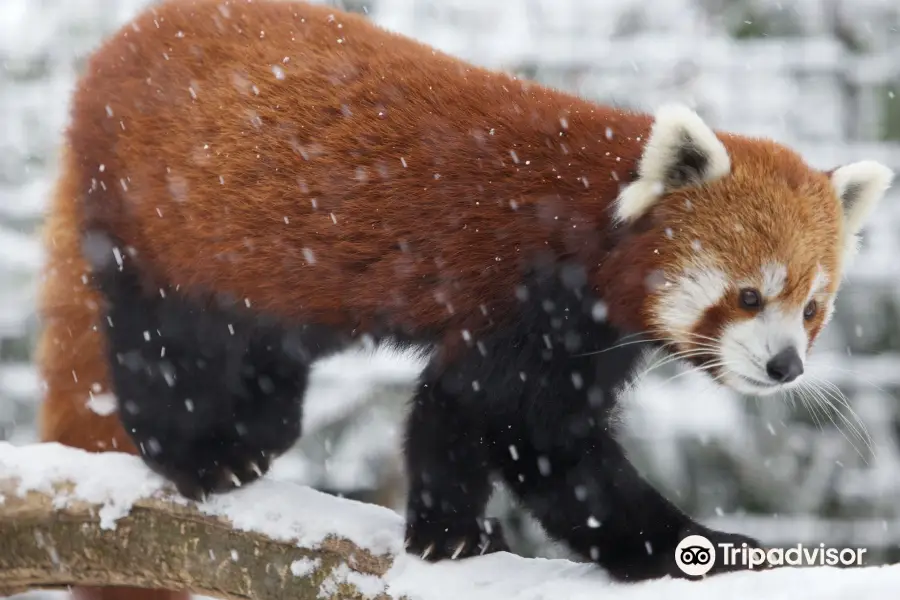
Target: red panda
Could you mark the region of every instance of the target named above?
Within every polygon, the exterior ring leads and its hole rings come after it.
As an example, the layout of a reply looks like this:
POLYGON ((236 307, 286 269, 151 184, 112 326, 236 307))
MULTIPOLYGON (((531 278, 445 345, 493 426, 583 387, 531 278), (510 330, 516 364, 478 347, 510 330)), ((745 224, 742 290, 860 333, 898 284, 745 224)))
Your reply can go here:
MULTIPOLYGON (((834 299, 860 230, 892 181, 892 171, 870 160, 819 172, 783 144, 714 131, 686 106, 667 105, 650 114, 605 107, 546 87, 473 66, 376 26, 359 16, 301 2, 182 0, 151 7, 97 50, 75 92, 62 169, 46 235, 51 258, 45 285, 40 365, 49 387, 43 415, 44 438, 96 448, 133 450, 188 497, 199 498, 252 482, 298 439, 310 363, 355 343, 421 345, 429 355, 406 425, 407 549, 429 560, 454 559, 507 549, 501 529, 484 514, 493 475, 500 476, 549 533, 623 581, 678 575, 673 550, 687 534, 702 534, 714 543, 759 544, 755 539, 710 529, 687 516, 642 479, 617 442, 612 418, 617 396, 647 347, 667 350, 735 390, 764 396, 802 382, 806 353, 832 313, 834 299), (114 394, 119 411, 103 418, 85 408, 96 393, 114 394)), ((717 563, 714 572, 739 567, 717 563)))

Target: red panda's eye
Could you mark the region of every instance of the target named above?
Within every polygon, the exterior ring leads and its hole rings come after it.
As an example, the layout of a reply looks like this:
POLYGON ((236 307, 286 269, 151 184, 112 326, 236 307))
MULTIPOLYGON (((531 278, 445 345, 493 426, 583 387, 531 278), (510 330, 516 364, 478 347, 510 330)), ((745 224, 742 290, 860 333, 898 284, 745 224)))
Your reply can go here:
POLYGON ((804 317, 807 321, 811 319, 816 315, 818 308, 818 303, 814 299, 809 301, 809 302, 804 309, 804 317))
POLYGON ((742 309, 754 310, 760 308, 762 304, 762 299, 760 294, 757 290, 750 288, 745 288, 740 291, 739 296, 739 303, 742 309))

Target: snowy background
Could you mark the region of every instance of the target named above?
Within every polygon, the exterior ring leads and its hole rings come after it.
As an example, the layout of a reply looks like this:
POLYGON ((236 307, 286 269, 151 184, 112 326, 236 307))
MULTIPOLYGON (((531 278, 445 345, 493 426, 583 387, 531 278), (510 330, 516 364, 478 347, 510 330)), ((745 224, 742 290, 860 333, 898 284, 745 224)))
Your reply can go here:
MULTIPOLYGON (((900 6, 896 0, 421 0, 344 0, 336 5, 366 13, 377 22, 480 64, 509 71, 601 101, 650 109, 662 102, 678 100, 692 104, 715 127, 774 138, 798 147, 816 167, 828 168, 868 157, 900 171, 900 6)), ((871 562, 900 561, 900 192, 897 185, 874 218, 862 252, 840 295, 836 317, 814 351, 815 375, 839 387, 850 403, 837 413, 772 398, 762 401, 738 397, 697 377, 663 369, 654 372, 626 401, 632 414, 628 445, 635 460, 654 482, 689 512, 715 525, 749 533, 771 544, 821 543, 867 547, 871 562)), ((90 49, 143 6, 147 0, 0 0, 0 439, 24 444, 35 440, 34 418, 41 387, 29 359, 38 325, 34 312, 37 277, 42 258, 36 235, 52 178, 70 90, 90 49)), ((397 439, 415 365, 395 357, 354 355, 331 360, 316 372, 306 429, 310 432, 296 452, 277 463, 273 475, 398 508, 403 505, 397 439)), ((546 542, 531 522, 508 504, 501 492, 492 509, 505 515, 520 553, 560 557, 564 550, 546 542)))

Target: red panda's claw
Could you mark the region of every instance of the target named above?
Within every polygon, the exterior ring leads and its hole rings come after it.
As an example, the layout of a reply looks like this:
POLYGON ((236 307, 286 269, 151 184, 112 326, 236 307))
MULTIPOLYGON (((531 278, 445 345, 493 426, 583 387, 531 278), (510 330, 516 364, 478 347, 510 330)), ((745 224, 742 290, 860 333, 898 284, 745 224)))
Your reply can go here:
POLYGON ((427 560, 429 556, 433 553, 434 549, 434 545, 433 543, 426 547, 421 556, 422 560, 427 560))
POLYGON ((245 486, 263 477, 269 469, 272 454, 256 451, 250 451, 243 453, 233 453, 229 456, 211 458, 207 461, 196 460, 199 453, 194 455, 195 460, 178 463, 170 460, 164 462, 159 459, 169 456, 144 457, 153 470, 173 482, 179 494, 197 502, 203 502, 212 494, 225 493, 245 486))
POLYGON ((405 551, 430 562, 445 560, 458 560, 498 552, 509 551, 501 526, 495 519, 484 519, 480 525, 475 519, 446 522, 429 522, 419 520, 412 524, 408 523, 404 547, 405 551))
POLYGON ((241 487, 244 483, 231 471, 226 469, 223 474, 228 478, 235 488, 241 487))

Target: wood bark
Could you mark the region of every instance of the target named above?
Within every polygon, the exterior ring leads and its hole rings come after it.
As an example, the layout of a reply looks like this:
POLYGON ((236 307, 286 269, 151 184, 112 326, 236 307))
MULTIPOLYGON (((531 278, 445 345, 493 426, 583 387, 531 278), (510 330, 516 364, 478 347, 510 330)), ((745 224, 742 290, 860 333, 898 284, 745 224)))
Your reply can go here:
POLYGON ((303 548, 291 543, 270 539, 258 533, 234 530, 226 519, 200 513, 195 507, 157 498, 146 498, 135 503, 128 515, 116 521, 115 528, 102 528, 98 513, 100 506, 82 502, 69 502, 63 509, 54 504, 54 497, 71 489, 71 483, 57 484, 54 494, 30 492, 21 497, 15 490, 17 480, 0 480, 0 597, 35 589, 63 588, 74 585, 124 585, 189 591, 196 594, 234 600, 315 600, 322 598, 357 600, 365 596, 344 577, 335 577, 333 585, 321 586, 337 567, 345 564, 352 572, 380 577, 391 567, 391 556, 376 556, 345 539, 327 538, 318 548, 303 548), (307 564, 309 560, 318 561, 312 570, 292 569, 292 564, 307 564))

